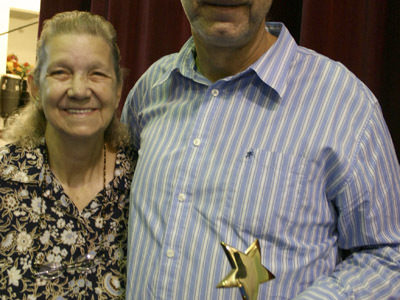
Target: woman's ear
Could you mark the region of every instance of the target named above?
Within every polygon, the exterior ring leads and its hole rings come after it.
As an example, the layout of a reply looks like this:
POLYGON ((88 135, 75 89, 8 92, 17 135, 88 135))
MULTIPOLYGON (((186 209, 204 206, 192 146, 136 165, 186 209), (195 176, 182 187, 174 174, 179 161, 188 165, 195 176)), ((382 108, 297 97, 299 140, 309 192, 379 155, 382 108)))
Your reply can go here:
POLYGON ((36 84, 32 75, 30 74, 27 76, 28 90, 30 94, 34 99, 38 99, 39 95, 39 88, 36 84))
POLYGON ((122 91, 123 87, 123 83, 122 82, 118 84, 117 89, 117 98, 118 100, 116 102, 115 107, 116 111, 119 107, 119 104, 121 100, 122 91))

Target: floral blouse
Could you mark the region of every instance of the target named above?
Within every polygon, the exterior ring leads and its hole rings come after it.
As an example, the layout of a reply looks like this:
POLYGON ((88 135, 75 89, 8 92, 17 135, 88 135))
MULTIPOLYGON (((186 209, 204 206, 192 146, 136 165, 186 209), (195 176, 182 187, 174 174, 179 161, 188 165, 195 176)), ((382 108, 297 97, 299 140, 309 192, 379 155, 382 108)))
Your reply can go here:
POLYGON ((0 299, 113 299, 124 298, 126 260, 128 207, 130 184, 132 176, 132 157, 128 149, 120 149, 117 154, 114 179, 80 212, 64 192, 62 187, 45 162, 46 148, 44 144, 36 148, 26 149, 11 144, 0 148, 0 299), (91 251, 97 253, 95 265, 88 268, 62 268, 58 278, 43 278, 37 275, 35 267, 50 263, 59 263, 70 266, 91 251))

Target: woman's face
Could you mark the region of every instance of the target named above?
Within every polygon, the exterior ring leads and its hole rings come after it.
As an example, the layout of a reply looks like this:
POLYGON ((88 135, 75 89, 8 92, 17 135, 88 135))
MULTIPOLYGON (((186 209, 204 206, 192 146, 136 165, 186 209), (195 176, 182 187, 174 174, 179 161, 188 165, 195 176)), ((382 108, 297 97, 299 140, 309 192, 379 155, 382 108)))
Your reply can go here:
POLYGON ((63 34, 50 39, 45 48, 47 59, 40 72, 39 91, 44 113, 47 119, 46 132, 46 138, 56 135, 66 138, 102 138, 106 129, 110 123, 118 106, 121 93, 121 85, 117 81, 109 46, 101 37, 85 34, 63 34))

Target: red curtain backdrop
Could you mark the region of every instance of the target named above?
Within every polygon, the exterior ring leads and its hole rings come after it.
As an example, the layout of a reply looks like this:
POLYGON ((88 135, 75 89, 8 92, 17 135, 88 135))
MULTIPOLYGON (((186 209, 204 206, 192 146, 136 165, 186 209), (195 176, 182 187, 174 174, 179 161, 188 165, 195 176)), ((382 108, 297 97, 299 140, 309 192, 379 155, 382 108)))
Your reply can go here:
MULTIPOLYGON (((354 73, 372 90, 379 100, 387 123, 396 147, 398 156, 400 157, 400 107, 400 78, 399 74, 400 64, 400 0, 274 0, 268 20, 283 21, 300 44, 323 54, 346 65, 354 73)), ((117 29, 122 58, 122 65, 127 71, 122 99, 124 100, 129 90, 144 71, 156 60, 162 56, 179 50, 190 35, 190 29, 179 0, 41 0, 40 23, 58 12, 78 9, 100 14, 109 20, 117 29)))

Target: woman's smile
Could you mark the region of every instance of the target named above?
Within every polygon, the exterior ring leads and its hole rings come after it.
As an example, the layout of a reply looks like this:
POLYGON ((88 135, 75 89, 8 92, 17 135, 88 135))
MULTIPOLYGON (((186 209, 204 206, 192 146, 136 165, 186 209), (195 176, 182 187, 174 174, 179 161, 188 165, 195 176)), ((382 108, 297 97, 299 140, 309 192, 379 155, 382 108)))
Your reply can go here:
POLYGON ((112 119, 119 100, 119 92, 110 51, 108 45, 100 38, 89 35, 81 35, 65 34, 53 38, 46 47, 50 57, 46 71, 46 76, 42 81, 42 95, 44 111, 48 122, 47 126, 52 128, 51 132, 58 132, 68 136, 81 137, 95 137, 102 136, 112 119))

